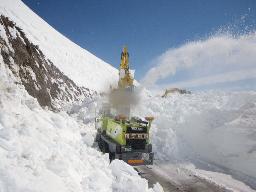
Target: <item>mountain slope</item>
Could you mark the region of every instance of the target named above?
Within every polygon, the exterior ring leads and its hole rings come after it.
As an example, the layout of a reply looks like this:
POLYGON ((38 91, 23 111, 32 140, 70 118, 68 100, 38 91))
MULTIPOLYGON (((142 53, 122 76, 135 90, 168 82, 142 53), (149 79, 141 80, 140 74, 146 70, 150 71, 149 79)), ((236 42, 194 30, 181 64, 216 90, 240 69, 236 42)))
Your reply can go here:
POLYGON ((19 28, 21 28, 28 38, 33 44, 38 46, 45 55, 46 59, 48 59, 66 75, 71 79, 79 86, 83 86, 92 90, 101 91, 108 88, 111 83, 117 82, 118 75, 118 71, 113 67, 95 56, 84 49, 75 44, 58 32, 47 23, 43 20, 27 7, 24 3, 19 0, 0 0, 0 14, 10 18, 10 20, 14 21, 19 28))
POLYGON ((0 31, 1 61, 3 65, 11 70, 16 79, 15 80, 17 84, 22 84, 30 95, 36 98, 41 106, 47 106, 52 109, 59 109, 63 106, 67 105, 67 103, 72 103, 75 101, 82 100, 87 97, 91 97, 92 94, 88 88, 79 87, 71 80, 66 76, 56 67, 53 64, 50 60, 45 58, 45 56, 39 48, 39 47, 30 42, 21 28, 17 27, 16 24, 11 21, 5 16, 1 15, 0 18, 0 31))

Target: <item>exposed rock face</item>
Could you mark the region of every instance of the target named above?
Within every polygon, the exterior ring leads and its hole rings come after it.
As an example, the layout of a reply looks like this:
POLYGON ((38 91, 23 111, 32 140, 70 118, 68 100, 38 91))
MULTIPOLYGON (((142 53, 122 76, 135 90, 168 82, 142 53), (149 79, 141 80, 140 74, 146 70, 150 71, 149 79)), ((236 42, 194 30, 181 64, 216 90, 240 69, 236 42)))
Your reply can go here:
POLYGON ((57 68, 53 64, 49 59, 46 59, 44 55, 37 45, 32 44, 21 29, 17 26, 5 16, 1 15, 0 18, 0 40, 1 54, 5 65, 7 65, 17 79, 17 83, 21 83, 25 88, 30 95, 36 98, 41 106, 47 106, 51 109, 56 110, 61 108, 64 103, 77 101, 83 99, 87 97, 91 97, 94 92, 86 88, 79 87, 70 79, 66 76, 57 68))
POLYGON ((162 96, 163 98, 168 96, 169 95, 174 94, 172 93, 186 94, 191 94, 191 91, 185 90, 186 89, 173 88, 169 88, 171 89, 166 89, 164 94, 162 96))

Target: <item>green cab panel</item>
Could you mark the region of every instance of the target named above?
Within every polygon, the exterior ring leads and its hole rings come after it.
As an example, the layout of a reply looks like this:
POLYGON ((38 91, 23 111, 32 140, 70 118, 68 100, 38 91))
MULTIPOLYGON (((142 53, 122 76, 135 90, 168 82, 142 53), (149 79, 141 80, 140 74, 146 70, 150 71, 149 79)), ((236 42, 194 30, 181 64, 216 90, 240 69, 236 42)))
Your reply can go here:
MULTIPOLYGON (((141 127, 141 125, 140 124, 135 122, 123 123, 110 117, 103 116, 100 120, 101 122, 101 126, 100 124, 101 130, 101 131, 106 133, 107 136, 117 143, 123 146, 127 145, 126 144, 126 140, 125 135, 127 130, 127 126, 130 127, 141 127)), ((150 122, 148 126, 146 126, 147 132, 148 135, 151 124, 150 122)), ((149 144, 150 142, 149 138, 147 139, 146 140, 146 144, 149 144)))
POLYGON ((107 117, 106 116, 103 120, 102 129, 106 131, 106 135, 112 139, 116 142, 121 145, 126 145, 125 132, 126 134, 126 125, 107 117))

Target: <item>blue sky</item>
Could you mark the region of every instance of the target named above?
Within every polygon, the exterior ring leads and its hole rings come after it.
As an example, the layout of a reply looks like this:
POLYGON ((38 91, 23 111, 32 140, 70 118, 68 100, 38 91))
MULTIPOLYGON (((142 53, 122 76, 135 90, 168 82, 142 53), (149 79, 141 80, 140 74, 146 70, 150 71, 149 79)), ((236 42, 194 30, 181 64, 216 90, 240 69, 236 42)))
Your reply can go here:
MULTIPOLYGON (((124 44, 128 45, 132 68, 136 68, 136 75, 137 79, 142 79, 151 67, 155 65, 154 60, 162 54, 171 48, 176 48, 182 46, 188 42, 206 38, 224 26, 228 26, 233 24, 246 14, 250 13, 250 18, 245 21, 244 26, 239 25, 241 28, 255 24, 256 12, 256 0, 216 0, 212 1, 202 0, 185 1, 185 0, 176 1, 166 0, 91 0, 64 0, 60 1, 44 0, 21 0, 51 25, 56 29, 73 41, 102 59, 116 67, 119 66, 121 49, 124 44)), ((174 79, 181 79, 178 75, 174 79)))

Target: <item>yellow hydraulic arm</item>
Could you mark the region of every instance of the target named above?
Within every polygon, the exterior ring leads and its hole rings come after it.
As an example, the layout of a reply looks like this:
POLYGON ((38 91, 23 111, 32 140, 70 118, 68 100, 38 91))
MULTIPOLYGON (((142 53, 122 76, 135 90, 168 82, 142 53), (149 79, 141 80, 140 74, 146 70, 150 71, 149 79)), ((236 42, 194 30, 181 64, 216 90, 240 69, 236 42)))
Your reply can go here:
POLYGON ((121 60, 119 72, 119 80, 118 85, 120 88, 124 88, 133 86, 133 82, 134 78, 133 78, 129 69, 129 54, 127 48, 128 47, 124 47, 122 52, 121 55, 121 60))

